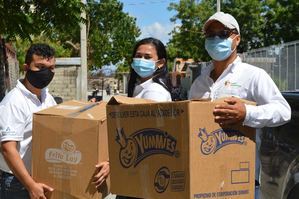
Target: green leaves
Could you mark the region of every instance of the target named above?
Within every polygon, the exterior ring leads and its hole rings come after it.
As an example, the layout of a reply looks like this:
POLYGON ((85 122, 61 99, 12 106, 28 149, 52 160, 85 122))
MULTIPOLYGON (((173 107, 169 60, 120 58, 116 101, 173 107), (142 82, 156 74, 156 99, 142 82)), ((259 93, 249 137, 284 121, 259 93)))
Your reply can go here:
POLYGON ((38 35, 42 33, 51 33, 55 29, 59 31, 63 30, 67 30, 72 28, 77 25, 81 20, 80 13, 83 8, 83 4, 78 0, 59 1, 39 0, 29 0, 25 1, 13 0, 0 0, 0 34, 5 36, 7 40, 8 39, 14 39, 18 37, 31 40, 31 36, 38 35))
POLYGON ((115 0, 103 0, 98 3, 92 0, 88 2, 88 13, 90 25, 89 30, 89 51, 88 56, 90 59, 89 65, 92 65, 98 67, 112 63, 112 64, 116 64, 122 61, 127 65, 132 53, 132 49, 136 41, 136 37, 140 36, 140 31, 136 24, 136 19, 123 12, 123 4, 115 0))
MULTIPOLYGON (((235 17, 239 24, 241 32, 241 41, 237 51, 241 53, 253 49, 285 42, 293 41, 298 39, 299 31, 299 0, 269 0, 265 1, 257 0, 233 0, 231 1, 222 1, 221 7, 221 11, 229 13, 235 17)), ((204 0, 200 1, 190 0, 182 0, 178 3, 171 3, 168 9, 177 11, 177 14, 171 18, 172 23, 177 21, 181 23, 179 27, 172 31, 172 38, 168 45, 168 51, 172 60, 176 57, 185 57, 197 59, 204 61, 210 60, 210 58, 205 51, 204 46, 204 38, 202 34, 202 28, 205 22, 210 16, 216 12, 216 0, 204 0)))

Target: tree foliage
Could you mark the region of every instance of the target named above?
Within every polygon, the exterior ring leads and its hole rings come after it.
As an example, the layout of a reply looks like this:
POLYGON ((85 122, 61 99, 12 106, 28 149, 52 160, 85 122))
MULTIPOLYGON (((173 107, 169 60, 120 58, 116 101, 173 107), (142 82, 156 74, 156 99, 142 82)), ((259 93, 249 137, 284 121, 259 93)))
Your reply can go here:
MULTIPOLYGON (((81 20, 80 14, 83 7, 83 4, 78 0, 64 0, 60 1, 42 0, 26 0, 22 1, 16 0, 0 0, 0 38, 3 39, 2 44, 9 40, 15 40, 17 37, 30 40, 32 36, 41 34, 42 33, 47 34, 55 29, 57 31, 70 29, 74 26, 78 25, 81 20)), ((0 101, 3 98, 6 90, 5 85, 6 78, 4 74, 4 69, 7 63, 3 54, 3 45, 0 48, 0 101)))
POLYGON ((71 29, 75 26, 78 26, 78 24, 81 20, 80 14, 83 8, 83 4, 78 0, 63 0, 59 1, 55 0, 26 0, 22 1, 16 0, 0 0, 0 35, 4 36, 7 39, 11 39, 17 36, 23 39, 31 39, 31 35, 39 35, 43 33, 47 34, 52 32, 54 29, 58 31, 63 31, 71 29))
POLYGON ((299 0, 268 0, 263 2, 263 4, 265 11, 263 29, 264 42, 264 46, 268 46, 274 44, 278 44, 278 43, 294 41, 299 39, 299 0))
MULTIPOLYGON (((136 24, 136 19, 123 12, 123 4, 116 0, 104 0, 98 1, 92 0, 88 0, 86 6, 86 16, 87 36, 88 66, 94 68, 100 68, 105 65, 124 63, 126 66, 131 55, 132 49, 137 37, 140 35, 140 31, 136 24)), ((80 26, 75 26, 67 31, 59 31, 61 32, 53 31, 51 34, 51 38, 61 42, 61 45, 65 48, 72 50, 71 56, 80 56, 80 26)))
MULTIPOLYGON (((23 64, 24 54, 26 50, 32 42, 44 42, 48 43, 55 48, 58 56, 80 56, 80 22, 87 24, 87 33, 88 63, 89 67, 93 66, 100 67, 104 65, 115 64, 119 63, 121 70, 129 70, 124 67, 128 65, 128 61, 131 56, 132 49, 137 37, 140 35, 140 31, 136 24, 136 19, 123 12, 123 4, 116 0, 87 0, 86 4, 82 4, 80 0, 26 0, 22 1, 16 0, 0 0, 0 35, 7 40, 14 41, 16 45, 19 59, 21 65, 23 64), (84 9, 87 15, 86 19, 82 19, 80 15, 84 9)), ((0 83, 4 85, 4 78, 0 70, 0 83)), ((0 89, 0 100, 3 93, 4 89, 0 89)), ((2 68, 4 62, 1 59, 0 63, 2 68)), ((0 57, 4 57, 1 53, 0 57)))
POLYGON ((177 14, 173 17, 171 19, 172 22, 176 22, 178 19, 181 23, 181 26, 175 28, 172 32, 172 38, 168 44, 168 49, 169 56, 172 60, 176 57, 187 58, 192 58, 196 60, 201 60, 206 54, 204 48, 204 41, 202 31, 202 27, 205 20, 211 15, 212 11, 211 7, 216 7, 209 1, 202 1, 201 5, 192 0, 182 0, 178 3, 171 3, 168 9, 171 10, 176 10, 177 14))
POLYGON ((116 64, 122 62, 126 65, 131 56, 132 50, 137 37, 140 35, 140 31, 136 24, 136 19, 123 12, 123 4, 115 0, 103 0, 98 4, 94 1, 90 1, 88 5, 89 39, 89 50, 88 54, 90 59, 90 64, 99 67, 109 64, 116 64))
POLYGON ((22 64, 26 63, 25 62, 25 55, 27 50, 31 44, 31 42, 36 43, 46 43, 48 44, 55 49, 55 53, 56 57, 70 57, 72 52, 71 49, 64 48, 61 44, 61 42, 59 41, 54 41, 48 38, 46 35, 42 34, 42 35, 34 37, 31 37, 31 41, 29 40, 24 40, 18 37, 16 39, 14 43, 15 43, 15 48, 18 56, 18 60, 20 64, 20 69, 22 69, 22 64))
MULTIPOLYGON (((224 0, 221 5, 221 11, 229 13, 233 15, 239 23, 241 34, 241 42, 238 48, 238 52, 244 52, 248 50, 289 41, 298 39, 298 31, 299 33, 298 20, 299 16, 298 9, 299 2, 295 0, 266 0, 224 0)), ((170 10, 174 10, 178 13, 170 20, 181 22, 181 26, 173 30, 172 35, 173 36, 168 45, 168 51, 171 58, 179 57, 199 59, 205 61, 210 59, 204 48, 204 38, 202 33, 202 29, 205 22, 212 14, 216 12, 216 0, 204 0, 200 1, 190 0, 182 0, 177 3, 171 3, 169 7, 170 10)))

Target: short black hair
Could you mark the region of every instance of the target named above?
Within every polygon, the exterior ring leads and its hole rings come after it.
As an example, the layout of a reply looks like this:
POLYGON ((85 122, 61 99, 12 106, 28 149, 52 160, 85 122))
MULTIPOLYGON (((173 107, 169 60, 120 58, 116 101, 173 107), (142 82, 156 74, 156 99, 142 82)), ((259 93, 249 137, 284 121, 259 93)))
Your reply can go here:
POLYGON ((30 65, 31 61, 32 63, 33 56, 34 54, 40 56, 44 57, 45 58, 49 58, 54 57, 55 53, 55 50, 47 44, 41 43, 35 43, 37 44, 32 44, 28 50, 27 51, 25 59, 25 64, 30 65))

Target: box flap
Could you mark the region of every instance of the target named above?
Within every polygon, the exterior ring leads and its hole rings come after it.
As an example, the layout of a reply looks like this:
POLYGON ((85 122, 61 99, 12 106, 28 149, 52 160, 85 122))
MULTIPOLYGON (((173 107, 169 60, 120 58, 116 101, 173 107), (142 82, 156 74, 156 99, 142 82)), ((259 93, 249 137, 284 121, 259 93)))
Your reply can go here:
MULTIPOLYGON (((195 99, 191 99, 192 102, 209 102, 220 103, 224 103, 224 100, 228 97, 223 97, 225 98, 219 98, 212 101, 211 98, 204 99, 202 98, 195 99)), ((256 102, 250 101, 245 99, 237 98, 239 99, 246 104, 251 105, 256 105, 256 102)))
POLYGON ((155 101, 147 99, 135 98, 127 97, 118 95, 116 96, 112 96, 108 103, 108 105, 112 105, 125 104, 143 104, 152 103, 156 103, 155 101))
POLYGON ((75 118, 101 120, 105 120, 106 118, 106 108, 105 108, 107 103, 105 102, 96 103, 79 101, 75 100, 71 100, 63 103, 35 113, 35 115, 48 115, 59 116, 75 118))
POLYGON ((64 103, 48 108, 43 110, 36 113, 34 114, 39 115, 59 115, 64 116, 74 112, 76 112, 83 108, 85 106, 91 103, 87 102, 85 102, 74 100, 69 100, 71 101, 62 102, 64 103))
POLYGON ((95 120, 99 120, 103 121, 106 120, 106 102, 101 102, 97 103, 91 103, 83 107, 79 110, 75 112, 68 114, 66 117, 78 118, 83 119, 95 120))

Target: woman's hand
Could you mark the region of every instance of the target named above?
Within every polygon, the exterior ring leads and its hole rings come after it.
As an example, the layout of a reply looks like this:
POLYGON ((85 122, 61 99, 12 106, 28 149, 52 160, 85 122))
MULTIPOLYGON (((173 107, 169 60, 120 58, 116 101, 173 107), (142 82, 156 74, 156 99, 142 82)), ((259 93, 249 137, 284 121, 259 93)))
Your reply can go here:
POLYGON ((104 161, 106 162, 101 162, 101 163, 96 165, 96 174, 94 175, 93 182, 94 183, 96 188, 98 189, 101 185, 106 179, 108 176, 110 172, 110 168, 109 161, 104 161))

